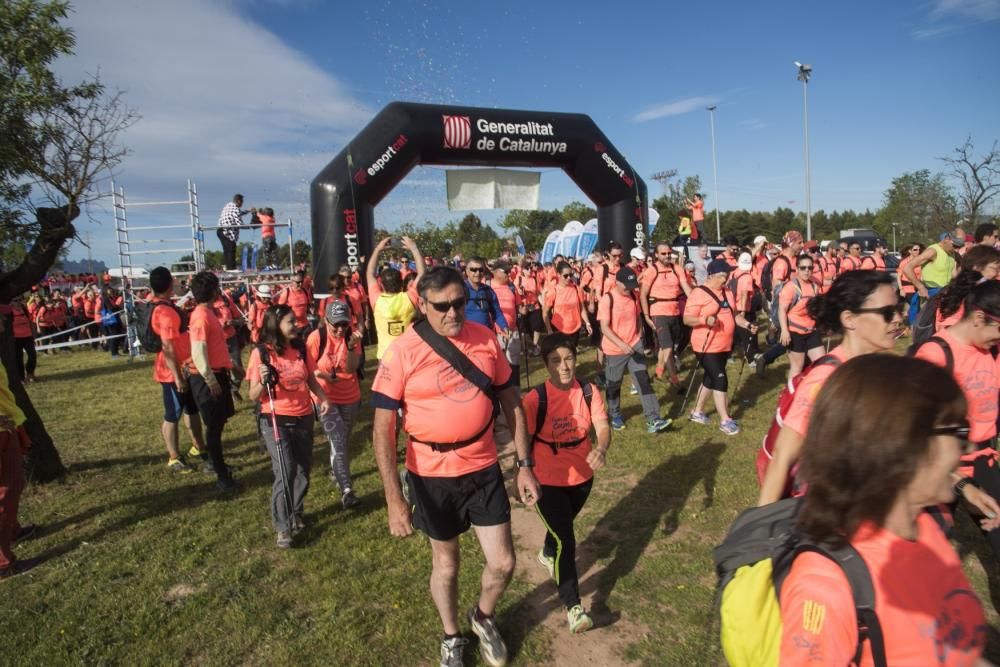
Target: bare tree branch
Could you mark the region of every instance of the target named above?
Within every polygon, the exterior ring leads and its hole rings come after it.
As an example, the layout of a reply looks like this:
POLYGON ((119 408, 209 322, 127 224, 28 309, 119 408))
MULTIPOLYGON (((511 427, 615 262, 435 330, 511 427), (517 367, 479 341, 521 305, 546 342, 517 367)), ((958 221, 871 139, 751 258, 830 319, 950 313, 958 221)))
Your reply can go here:
POLYGON ((949 166, 950 173, 960 185, 959 199, 964 213, 972 224, 976 224, 979 214, 992 199, 1000 193, 1000 152, 997 141, 994 142, 989 152, 977 159, 974 154, 974 147, 970 135, 961 147, 954 148, 953 155, 939 158, 949 166))

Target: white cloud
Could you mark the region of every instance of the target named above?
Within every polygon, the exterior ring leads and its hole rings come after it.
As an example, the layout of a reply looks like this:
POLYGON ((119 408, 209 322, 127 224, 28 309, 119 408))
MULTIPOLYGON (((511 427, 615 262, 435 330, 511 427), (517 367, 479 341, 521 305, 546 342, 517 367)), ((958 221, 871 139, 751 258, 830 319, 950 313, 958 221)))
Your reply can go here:
POLYGON ((934 0, 930 18, 935 19, 956 16, 981 22, 1000 19, 1000 0, 934 0))
POLYGON ((308 225, 308 183, 373 113, 345 90, 341 83, 275 35, 240 14, 234 5, 221 1, 82 0, 67 21, 76 33, 75 55, 57 63, 57 71, 68 84, 98 71, 107 86, 125 91, 125 100, 142 117, 122 138, 131 153, 121 168, 120 180, 132 200, 182 199, 188 177, 198 184, 203 222, 212 225, 219 209, 237 191, 245 193, 248 205, 273 205, 281 218, 289 216, 308 225), (294 209, 278 211, 277 202, 294 205, 294 209))
POLYGON ((661 118, 685 114, 717 103, 719 99, 714 97, 692 97, 651 107, 636 114, 633 118, 633 122, 644 122, 661 118))

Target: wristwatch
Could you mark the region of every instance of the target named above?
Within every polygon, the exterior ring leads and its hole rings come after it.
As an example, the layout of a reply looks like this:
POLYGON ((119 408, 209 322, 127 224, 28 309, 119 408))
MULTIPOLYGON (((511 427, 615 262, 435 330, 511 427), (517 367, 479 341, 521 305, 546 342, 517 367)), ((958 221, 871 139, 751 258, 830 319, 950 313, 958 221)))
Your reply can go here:
POLYGON ((978 488, 978 486, 973 480, 969 478, 964 477, 958 481, 954 485, 953 490, 956 495, 962 497, 965 486, 971 485, 978 488))
POLYGON ((516 466, 519 468, 532 468, 536 465, 532 458, 524 458, 526 459, 521 459, 516 462, 516 466))

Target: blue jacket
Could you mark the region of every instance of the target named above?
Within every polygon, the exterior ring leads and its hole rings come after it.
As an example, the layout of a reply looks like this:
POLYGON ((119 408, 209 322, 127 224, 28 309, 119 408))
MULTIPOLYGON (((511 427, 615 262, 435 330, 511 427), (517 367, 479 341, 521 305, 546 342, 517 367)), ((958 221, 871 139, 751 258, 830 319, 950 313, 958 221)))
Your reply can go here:
POLYGON ((466 320, 492 328, 496 324, 499 329, 506 330, 510 328, 500 308, 497 297, 493 289, 483 282, 478 289, 474 289, 470 283, 466 280, 466 289, 468 300, 465 309, 466 320))

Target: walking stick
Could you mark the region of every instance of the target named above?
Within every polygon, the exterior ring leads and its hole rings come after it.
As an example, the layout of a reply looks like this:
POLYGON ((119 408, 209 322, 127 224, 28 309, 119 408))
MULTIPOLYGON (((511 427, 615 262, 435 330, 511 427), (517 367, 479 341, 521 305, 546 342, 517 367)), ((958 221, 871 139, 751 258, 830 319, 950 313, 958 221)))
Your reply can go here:
MULTIPOLYGON (((694 383, 694 380, 698 373, 699 362, 692 370, 688 386, 684 396, 678 416, 683 416, 689 396, 694 383)), ((714 335, 714 325, 707 338, 700 354, 702 357, 706 352, 711 340, 714 335)))
MULTIPOLYGON (((738 375, 737 382, 733 391, 732 397, 734 401, 740 388, 748 354, 753 340, 752 338, 748 338, 747 346, 744 352, 738 375)), ((757 334, 752 334, 750 335, 754 336, 757 334)))
POLYGON ((281 441, 280 433, 278 428, 276 414, 274 411, 274 398, 272 389, 273 381, 269 377, 269 381, 265 383, 265 387, 271 407, 271 419, 272 429, 282 482, 283 493, 285 501, 288 521, 290 527, 294 521, 294 511, 293 504, 289 487, 291 480, 289 480, 287 466, 281 441))

